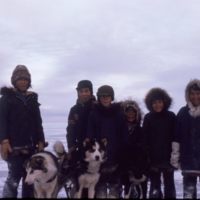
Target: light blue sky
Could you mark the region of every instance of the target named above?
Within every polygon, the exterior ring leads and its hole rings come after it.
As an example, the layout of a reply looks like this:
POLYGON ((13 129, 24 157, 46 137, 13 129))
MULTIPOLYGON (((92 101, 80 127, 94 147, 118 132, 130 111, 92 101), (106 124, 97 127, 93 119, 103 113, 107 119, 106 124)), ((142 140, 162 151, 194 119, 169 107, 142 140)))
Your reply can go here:
POLYGON ((67 122, 67 117, 70 107, 76 102, 76 93, 75 89, 78 81, 82 79, 89 79, 93 82, 95 94, 98 87, 104 84, 111 84, 115 91, 116 100, 123 100, 129 97, 138 100, 145 113, 146 111, 143 101, 145 95, 151 87, 161 87, 167 90, 174 100, 172 109, 175 113, 185 104, 184 95, 185 86, 191 79, 200 77, 200 22, 200 0, 96 0, 0 0, 0 86, 10 86, 10 78, 14 67, 18 64, 24 64, 29 68, 32 78, 33 90, 39 93, 39 99, 45 128, 65 133, 65 129, 67 122))

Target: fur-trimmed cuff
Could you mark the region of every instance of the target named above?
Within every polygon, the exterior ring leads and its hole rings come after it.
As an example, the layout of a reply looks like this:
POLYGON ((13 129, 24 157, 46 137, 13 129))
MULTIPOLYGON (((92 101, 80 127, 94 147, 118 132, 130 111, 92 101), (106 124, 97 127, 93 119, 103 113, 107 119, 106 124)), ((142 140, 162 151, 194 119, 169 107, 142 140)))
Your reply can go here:
POLYGON ((180 144, 176 142, 172 142, 172 150, 170 162, 172 166, 178 169, 180 167, 179 162, 180 154, 179 150, 180 152, 180 144))

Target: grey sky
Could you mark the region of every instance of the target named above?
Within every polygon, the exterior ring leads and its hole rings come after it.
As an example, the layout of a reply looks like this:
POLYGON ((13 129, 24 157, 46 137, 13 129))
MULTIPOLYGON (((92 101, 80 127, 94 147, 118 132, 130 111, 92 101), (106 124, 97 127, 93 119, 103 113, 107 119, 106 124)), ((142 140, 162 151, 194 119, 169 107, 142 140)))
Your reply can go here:
POLYGON ((174 100, 171 110, 177 112, 180 107, 185 104, 184 95, 185 86, 191 79, 200 77, 199 65, 200 39, 200 0, 90 0, 0 0, 0 86, 10 86, 10 76, 16 64, 23 64, 28 67, 32 75, 33 90, 39 93, 39 97, 45 128, 65 133, 65 127, 67 123, 67 117, 70 107, 76 102, 76 94, 75 87, 80 79, 89 79, 93 82, 95 94, 98 87, 104 84, 111 84, 115 90, 116 100, 123 100, 129 97, 138 100, 145 113, 146 111, 143 101, 145 94, 153 87, 161 87, 167 90, 174 100))

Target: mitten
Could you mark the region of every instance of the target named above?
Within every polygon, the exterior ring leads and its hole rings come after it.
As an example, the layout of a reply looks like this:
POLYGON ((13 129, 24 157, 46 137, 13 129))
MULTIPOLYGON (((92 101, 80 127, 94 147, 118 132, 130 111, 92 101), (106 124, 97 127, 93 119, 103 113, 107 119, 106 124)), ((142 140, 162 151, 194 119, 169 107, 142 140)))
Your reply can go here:
POLYGON ((1 144, 1 156, 3 160, 7 160, 8 159, 8 155, 12 152, 12 149, 10 145, 9 140, 6 139, 2 141, 1 144))

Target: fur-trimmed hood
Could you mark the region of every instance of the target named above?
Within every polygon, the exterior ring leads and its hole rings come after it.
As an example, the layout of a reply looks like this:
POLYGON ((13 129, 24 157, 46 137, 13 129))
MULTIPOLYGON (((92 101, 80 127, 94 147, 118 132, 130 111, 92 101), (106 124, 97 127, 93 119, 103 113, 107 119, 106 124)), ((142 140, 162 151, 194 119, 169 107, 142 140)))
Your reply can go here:
POLYGON ((200 116, 200 106, 196 107, 194 107, 189 98, 190 89, 194 86, 196 85, 199 89, 200 87, 200 80, 198 79, 194 79, 190 81, 186 87, 185 92, 185 97, 187 104, 189 108, 189 112, 192 117, 196 117, 200 116))
POLYGON ((172 99, 169 95, 164 89, 158 88, 152 88, 147 94, 145 98, 145 103, 148 110, 152 112, 153 111, 152 104, 154 100, 163 100, 164 102, 164 110, 168 110, 172 103, 172 99))
MULTIPOLYGON (((18 93, 16 89, 13 87, 4 87, 0 88, 0 95, 5 96, 14 96, 18 93)), ((27 95, 30 97, 32 97, 36 99, 37 101, 38 97, 38 94, 34 92, 30 91, 27 91, 27 95)))
POLYGON ((0 88, 0 95, 3 95, 1 96, 6 95, 11 95, 15 94, 15 89, 12 87, 4 87, 0 88))
POLYGON ((200 80, 198 79, 194 79, 190 81, 186 87, 185 92, 185 98, 187 103, 189 103, 190 102, 189 97, 189 92, 191 87, 195 85, 197 85, 200 89, 200 80))
POLYGON ((131 99, 127 100, 126 100, 122 102, 121 101, 121 106, 124 113, 125 111, 128 107, 133 107, 134 109, 134 111, 135 109, 137 113, 136 115, 136 119, 137 123, 140 123, 142 118, 143 113, 142 112, 137 102, 133 100, 129 100, 131 99))

